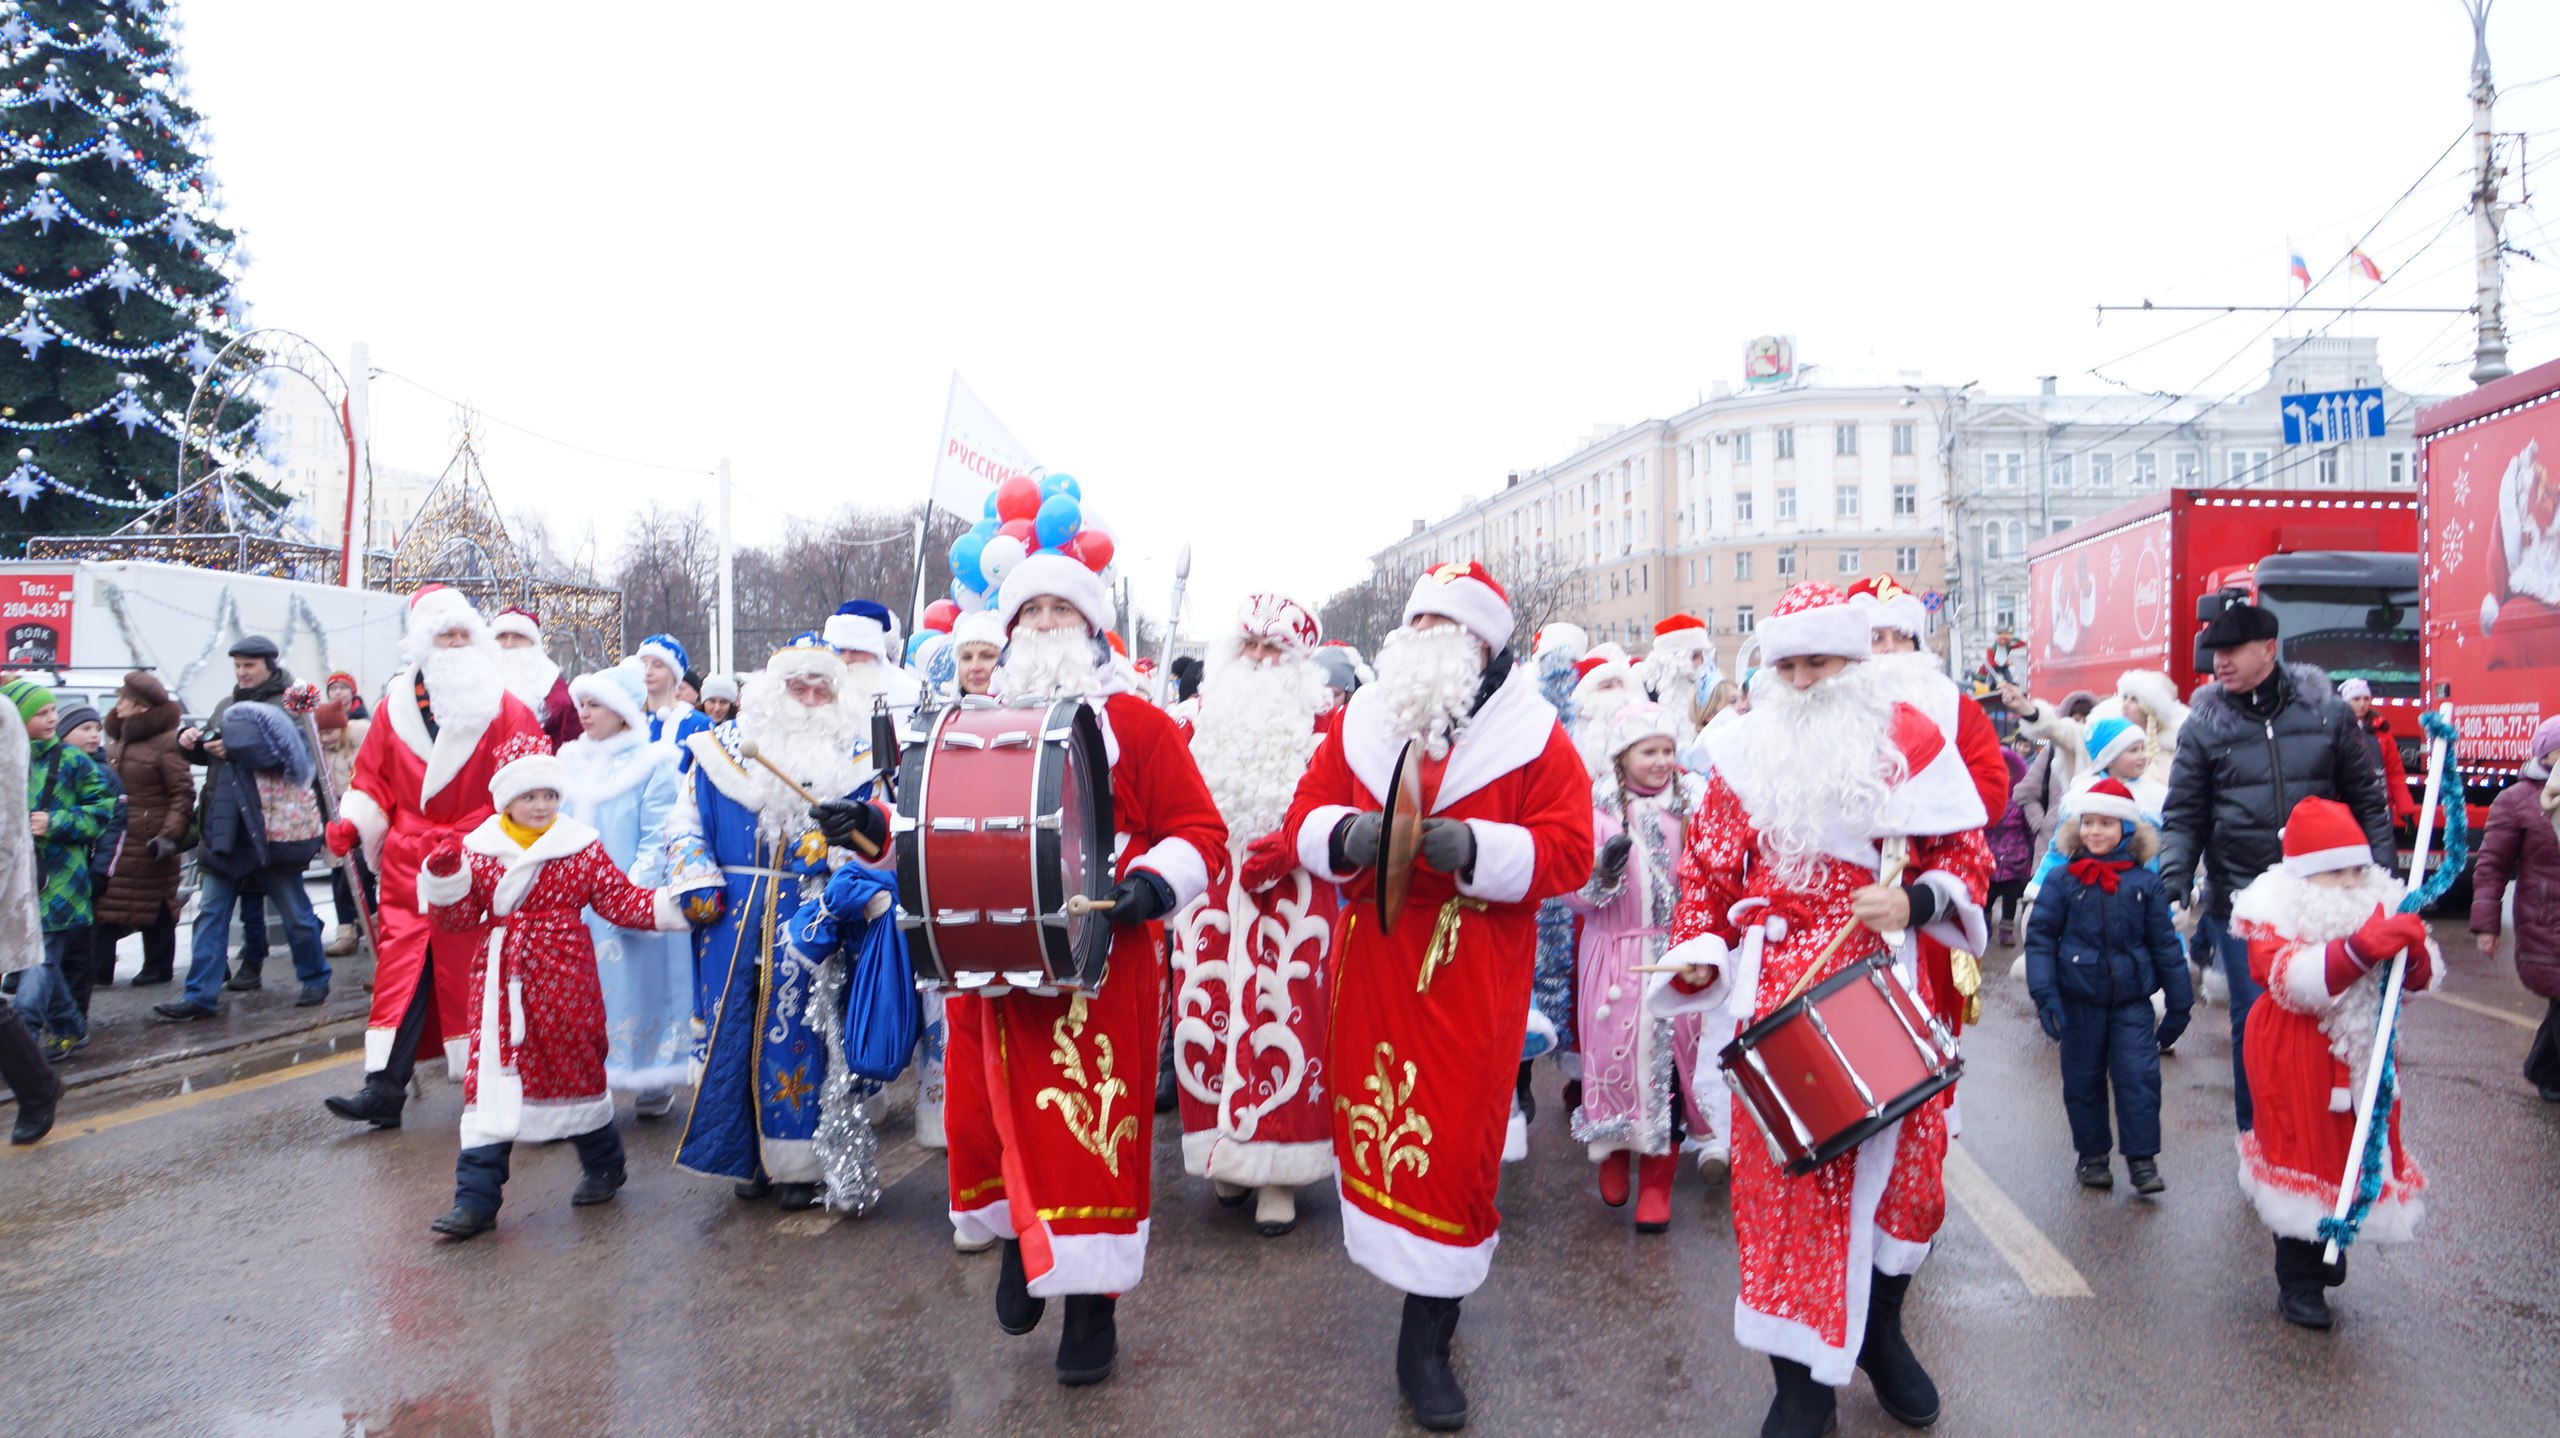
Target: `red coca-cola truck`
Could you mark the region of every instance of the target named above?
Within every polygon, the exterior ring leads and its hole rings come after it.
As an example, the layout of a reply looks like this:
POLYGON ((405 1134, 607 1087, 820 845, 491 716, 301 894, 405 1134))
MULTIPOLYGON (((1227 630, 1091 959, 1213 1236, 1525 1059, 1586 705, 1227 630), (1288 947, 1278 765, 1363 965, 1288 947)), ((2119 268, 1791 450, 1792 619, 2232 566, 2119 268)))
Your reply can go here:
POLYGON ((2414 784, 2423 777, 2418 713, 2422 700, 2417 500, 2404 491, 2274 490, 2240 488, 2161 490, 2040 541, 2030 549, 2031 679, 2034 694, 2054 701, 2076 688, 2112 695, 2122 674, 2135 668, 2165 672, 2184 696, 2210 680, 2210 656, 2195 649, 2204 622, 2230 594, 2246 595, 2278 616, 2285 660, 2317 665, 2337 680, 2366 679, 2399 744, 2414 784))
POLYGON ((2422 673, 2427 694, 2452 701, 2464 776, 2475 819, 2529 757, 2529 738, 2543 716, 2560 712, 2560 361, 2496 381, 2419 413, 2416 431, 2421 447, 2420 531, 2425 536, 2421 593, 2422 673))

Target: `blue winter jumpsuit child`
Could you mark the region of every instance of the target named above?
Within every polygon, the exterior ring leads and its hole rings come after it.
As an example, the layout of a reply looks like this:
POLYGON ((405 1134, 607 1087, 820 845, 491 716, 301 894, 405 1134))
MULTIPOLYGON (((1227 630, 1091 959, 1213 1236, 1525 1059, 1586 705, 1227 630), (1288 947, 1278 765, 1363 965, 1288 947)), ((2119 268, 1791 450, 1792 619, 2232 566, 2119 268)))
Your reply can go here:
POLYGON ((2029 989, 2045 1032, 2059 1043, 2064 1100, 2084 1185, 2112 1187, 2108 1150, 2120 1147, 2136 1190, 2148 1194, 2162 1190, 2155 1160, 2160 1149, 2160 1052, 2187 1027, 2193 1000, 2191 981, 2160 878, 2145 866, 2157 850, 2157 832, 2142 820, 2131 793, 2111 778, 2085 792, 2078 817, 2057 834, 2066 861, 2049 879, 2032 913, 2025 949, 2029 989), (2151 996, 2157 991, 2165 997, 2165 1012, 2155 1029, 2151 996), (2116 1144, 2109 1143, 2108 1094, 2113 1087, 2116 1144))

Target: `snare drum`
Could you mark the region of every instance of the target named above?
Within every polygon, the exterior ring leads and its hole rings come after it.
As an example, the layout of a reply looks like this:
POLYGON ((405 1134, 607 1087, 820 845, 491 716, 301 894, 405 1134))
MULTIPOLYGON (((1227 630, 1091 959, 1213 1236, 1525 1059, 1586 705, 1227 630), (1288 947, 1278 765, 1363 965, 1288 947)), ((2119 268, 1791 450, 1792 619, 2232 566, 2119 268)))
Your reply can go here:
POLYGON ((1110 843, 1113 825, 1107 752, 1096 717, 1080 699, 1042 707, 1013 707, 974 698, 920 717, 920 728, 903 734, 898 817, 895 823, 901 914, 919 980, 933 985, 972 989, 993 982, 1094 992, 1101 984, 1112 935, 1106 913, 1068 914, 1068 897, 1098 898, 1112 887, 1110 843))
POLYGON ((1769 1144, 1772 1161, 1791 1175, 1802 1175, 1852 1149, 1957 1081, 1961 1068, 1954 1041, 1932 1014, 1914 999, 1893 968, 1891 954, 1879 952, 1846 968, 1743 1030, 1721 1053, 1720 1066, 1769 1144))

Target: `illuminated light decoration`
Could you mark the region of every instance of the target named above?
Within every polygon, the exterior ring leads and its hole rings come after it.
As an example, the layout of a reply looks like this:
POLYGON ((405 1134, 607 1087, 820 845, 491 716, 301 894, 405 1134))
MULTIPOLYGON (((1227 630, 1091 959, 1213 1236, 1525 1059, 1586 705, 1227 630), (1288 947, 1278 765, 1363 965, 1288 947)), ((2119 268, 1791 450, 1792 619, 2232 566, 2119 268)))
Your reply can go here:
POLYGON ((14 209, 0 215, 0 227, 30 218, 36 219, 40 233, 49 234, 52 224, 63 219, 98 236, 114 239, 129 239, 165 230, 170 243, 183 249, 203 248, 205 242, 192 217, 173 206, 152 219, 122 223, 103 223, 86 216, 53 186, 44 186, 14 209))
POLYGON ((46 488, 95 504, 128 511, 148 510, 163 501, 152 499, 122 499, 92 493, 49 474, 33 463, 30 451, 21 450, 19 462, 5 479, 0 479, 0 494, 17 500, 21 511, 46 488))

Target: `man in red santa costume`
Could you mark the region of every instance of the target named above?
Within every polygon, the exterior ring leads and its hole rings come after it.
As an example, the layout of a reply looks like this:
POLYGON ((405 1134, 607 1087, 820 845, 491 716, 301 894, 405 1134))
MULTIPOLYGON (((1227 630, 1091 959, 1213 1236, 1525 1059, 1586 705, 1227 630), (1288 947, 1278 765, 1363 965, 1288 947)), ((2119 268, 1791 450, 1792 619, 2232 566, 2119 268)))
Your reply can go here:
POLYGON ((1163 920, 1226 879, 1228 835, 1173 721, 1126 686, 1102 637, 1111 615, 1108 588, 1085 564, 1045 550, 1018 563, 1000 586, 994 610, 1008 617, 1006 648, 995 677, 996 696, 1005 703, 1039 705, 1081 697, 1098 713, 1109 754, 1118 884, 1109 897, 1116 936, 1096 995, 987 986, 948 1006, 946 1124, 951 1217, 963 1243, 992 1238, 1004 1242, 995 1302, 999 1326, 1017 1336, 1035 1328, 1051 1295, 1067 1300, 1056 1371, 1065 1385, 1091 1384, 1109 1377, 1116 1353, 1115 1302, 1142 1277, 1149 1224, 1153 1110, 1164 976, 1163 920))
POLYGON ((524 735, 547 747, 538 719, 504 686, 499 648, 487 624, 460 591, 430 584, 411 597, 402 651, 408 665, 391 678, 355 759, 337 820, 328 825, 327 846, 341 857, 361 844, 379 876, 377 959, 365 1044, 366 1080, 359 1093, 325 1100, 332 1113, 380 1128, 398 1128, 421 1037, 441 1042, 451 1076, 460 1077, 473 1024, 468 982, 486 933, 443 930, 433 925, 416 891, 420 864, 444 839, 470 832, 493 813, 489 783, 524 735))
POLYGON ((1652 648, 1634 667, 1634 680, 1664 711, 1680 744, 1685 747, 1703 724, 1698 712, 1705 692, 1722 675, 1715 661, 1712 635, 1704 620, 1694 614, 1676 613, 1654 624, 1652 648))
POLYGON ((553 750, 582 736, 584 727, 565 676, 544 649, 538 614, 512 605, 492 619, 490 626, 499 647, 501 678, 510 692, 534 714, 553 750))
MULTIPOLYGON (((1888 576, 1875 576, 1851 587, 1846 593, 1870 617, 1873 664, 1902 673, 1914 690, 1907 696, 1933 720, 1956 749, 1981 798, 1989 824, 1996 824, 2008 810, 2012 788, 1999 736, 1987 713, 1944 674, 1937 659, 1923 648, 1927 619, 1920 598, 1888 576)), ((1960 1034, 1969 1000, 1979 987, 1978 951, 1959 967, 1949 947, 1924 933, 1919 940, 1919 996, 1952 1034, 1960 1034)), ((1961 1130, 1951 1106, 1951 1132, 1961 1130)))
MULTIPOLYGON (((2441 957, 2421 917, 2397 912, 2402 889, 2372 860, 2371 843, 2350 809, 2332 800, 2310 797, 2295 805, 2282 832, 2283 860, 2234 897, 2231 916, 2235 933, 2247 943, 2250 971, 2265 993, 2250 1014, 2242 1053, 2253 1103, 2254 1126, 2238 1135, 2242 1186, 2273 1235, 2281 1317, 2314 1330, 2332 1326, 2324 1290, 2344 1282, 2346 1264, 2324 1265, 2322 1222, 2330 1217, 2342 1183, 2359 1156, 2350 1152, 2356 1115, 2375 1048, 2388 961, 2404 957, 2407 992, 2425 992, 2441 983, 2441 957)), ((2387 1243, 2410 1241, 2424 1213, 2425 1176, 2403 1146, 2397 1083, 2405 1083, 2406 1066, 2395 1066, 2379 1191, 2356 1236, 2387 1243)))
POLYGON ((1295 1190, 1332 1176, 1331 1078, 1325 1045, 1332 990, 1332 932, 1338 905, 1337 889, 1306 872, 1281 826, 1328 719, 1325 677, 1312 658, 1321 630, 1312 609, 1288 596, 1257 593, 1240 605, 1235 624, 1210 645, 1190 749, 1226 825, 1234 877, 1181 912, 1173 927, 1173 1060, 1178 1078, 1185 1169, 1213 1181, 1221 1204, 1238 1204, 1253 1190, 1257 1228, 1267 1238, 1287 1233, 1296 1223, 1295 1190))
POLYGON ((1496 1190, 1523 1039, 1529 1023, 1538 903, 1584 884, 1594 863, 1590 785, 1580 759, 1529 669, 1512 662, 1513 611, 1503 591, 1479 564, 1445 563, 1423 573, 1378 657, 1378 679, 1354 695, 1336 732, 1319 747, 1286 821, 1299 862, 1316 879, 1346 885, 1346 909, 1338 929, 1332 1042, 1333 1139, 1347 1248, 1354 1262, 1406 1293, 1397 1353, 1398 1384, 1424 1428, 1463 1427, 1468 1407, 1448 1361, 1461 1301, 1484 1281, 1500 1234, 1496 1190), (1418 746, 1424 832, 1399 923, 1389 931, 1371 900, 1386 836, 1382 803, 1407 745, 1418 746))
MULTIPOLYGON (((1981 908, 1991 867, 1981 801, 1958 752, 1924 710, 1933 691, 1896 666, 1869 661, 1871 617, 1834 587, 1811 581, 1792 587, 1757 630, 1764 668, 1750 713, 1706 734, 1713 761, 1705 805, 1692 827, 1669 963, 1690 968, 1648 996, 1659 1013, 1721 1008, 1746 1025, 1778 1009, 1819 961, 1805 988, 1895 942, 1907 983, 1914 930, 1971 950, 1985 942, 1981 908), (1907 851, 1907 863, 1893 883, 1880 882, 1890 849, 1907 851), (1854 924, 1845 943, 1824 955, 1834 935, 1854 924)), ((1864 1366, 1887 1413, 1912 1427, 1933 1422, 1941 1405, 1934 1385, 1901 1334, 1902 1301, 1945 1212, 1941 1171, 1948 1131, 1940 1096, 1808 1175, 1787 1177, 1743 1104, 1732 1109, 1732 1207, 1741 1275, 1734 1322, 1742 1344, 1771 1355, 1778 1390, 1761 1432, 1774 1438, 1813 1438, 1835 1423, 1836 1389, 1864 1366)))

